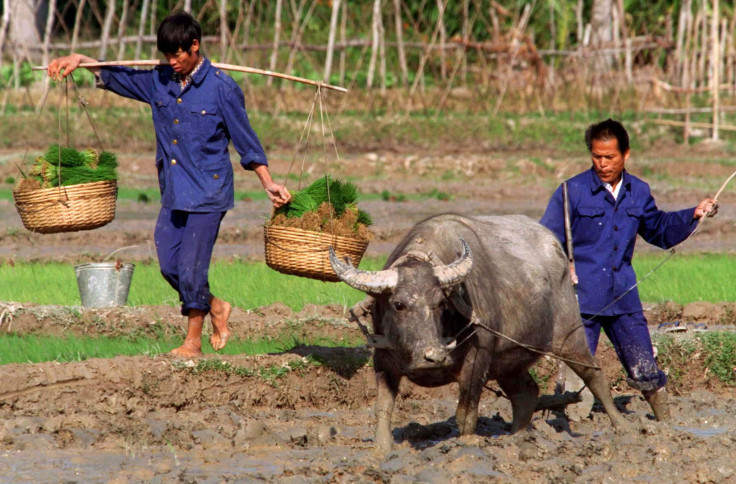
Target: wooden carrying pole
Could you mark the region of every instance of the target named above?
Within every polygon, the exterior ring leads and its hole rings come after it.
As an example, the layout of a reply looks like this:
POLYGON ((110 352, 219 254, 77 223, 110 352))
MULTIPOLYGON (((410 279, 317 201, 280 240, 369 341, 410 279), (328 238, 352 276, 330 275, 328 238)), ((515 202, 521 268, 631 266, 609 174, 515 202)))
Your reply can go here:
MULTIPOLYGON (((331 85, 323 82, 307 79, 276 72, 249 67, 213 62, 211 66, 224 70, 256 74, 279 78, 301 83, 313 85, 340 92, 347 93, 348 89, 338 86, 331 85)), ((89 68, 123 66, 129 67, 136 66, 153 66, 168 65, 168 62, 157 60, 131 60, 129 61, 108 61, 98 62, 80 63, 79 67, 89 68)), ((36 66, 32 70, 47 70, 47 66, 36 66)))

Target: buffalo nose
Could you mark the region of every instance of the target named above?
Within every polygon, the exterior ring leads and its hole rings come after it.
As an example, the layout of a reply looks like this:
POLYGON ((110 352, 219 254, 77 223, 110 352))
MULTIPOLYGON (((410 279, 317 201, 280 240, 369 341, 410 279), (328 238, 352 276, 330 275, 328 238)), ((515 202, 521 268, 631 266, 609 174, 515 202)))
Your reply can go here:
POLYGON ((425 349, 424 353, 424 357, 426 361, 433 363, 442 363, 446 360, 447 356, 445 352, 438 348, 433 347, 425 349))

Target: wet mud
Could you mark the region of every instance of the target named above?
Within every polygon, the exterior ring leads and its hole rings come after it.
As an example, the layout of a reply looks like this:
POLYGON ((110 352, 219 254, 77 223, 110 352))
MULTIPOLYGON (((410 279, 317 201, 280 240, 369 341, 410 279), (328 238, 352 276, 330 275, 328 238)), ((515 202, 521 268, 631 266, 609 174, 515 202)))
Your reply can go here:
MULTIPOLYGON (((656 422, 641 395, 627 387, 613 349, 603 340, 599 356, 617 404, 631 428, 615 433, 603 411, 595 405, 589 418, 569 418, 563 409, 535 413, 530 430, 510 436, 511 406, 490 381, 481 402, 479 427, 473 436, 459 436, 454 419, 457 385, 428 390, 403 381, 393 418, 394 449, 387 455, 376 451, 373 440, 375 385, 369 348, 302 346, 285 352, 255 356, 211 356, 198 360, 176 359, 165 356, 98 359, 69 363, 16 364, 0 366, 0 467, 4 482, 480 482, 732 482, 736 477, 736 408, 733 389, 723 385, 695 358, 670 392, 672 421, 656 422)), ((83 310, 74 318, 61 308, 48 306, 15 307, 1 329, 22 334, 58 333, 122 335, 144 332, 154 316, 172 332, 183 330, 184 322, 173 307, 154 307, 83 310)), ((341 333, 346 341, 360 341, 360 332, 347 321, 340 306, 312 306, 297 314, 278 304, 251 312, 235 311, 232 325, 238 338, 290 334, 310 338, 341 333)), ((551 393, 557 366, 552 360, 542 359, 533 369, 544 393, 551 393)), ((693 337, 693 333, 681 333, 676 338, 693 337)))

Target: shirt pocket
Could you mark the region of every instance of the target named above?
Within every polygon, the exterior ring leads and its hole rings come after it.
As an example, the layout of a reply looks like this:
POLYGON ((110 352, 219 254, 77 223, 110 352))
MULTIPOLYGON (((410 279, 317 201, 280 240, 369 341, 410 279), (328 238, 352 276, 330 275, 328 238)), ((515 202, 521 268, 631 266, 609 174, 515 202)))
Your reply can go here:
POLYGON ((576 245, 582 245, 595 244, 601 237, 604 232, 605 226, 605 210, 600 207, 590 207, 580 206, 576 208, 577 215, 574 226, 573 241, 576 245))
POLYGON ((210 140, 216 136, 218 124, 219 124, 220 118, 217 105, 213 104, 194 104, 189 109, 194 128, 198 131, 194 134, 206 140, 210 140))
POLYGON ((637 207, 632 207, 630 208, 626 208, 626 212, 628 216, 639 219, 643 216, 644 212, 643 208, 637 207))

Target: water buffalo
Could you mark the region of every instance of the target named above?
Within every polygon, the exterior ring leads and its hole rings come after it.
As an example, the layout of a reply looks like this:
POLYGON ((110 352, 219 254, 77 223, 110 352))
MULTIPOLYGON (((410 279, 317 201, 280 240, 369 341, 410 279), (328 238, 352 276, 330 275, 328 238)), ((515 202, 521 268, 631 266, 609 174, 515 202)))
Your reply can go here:
POLYGON ((584 381, 606 410, 614 427, 623 427, 627 423, 615 407, 605 379, 587 345, 565 255, 554 235, 541 225, 524 216, 500 216, 475 219, 453 214, 444 214, 431 217, 417 224, 392 252, 383 270, 370 272, 360 270, 330 254, 331 265, 341 280, 369 296, 351 310, 358 320, 372 320, 375 371, 377 383, 376 418, 376 443, 381 449, 390 450, 393 441, 390 420, 401 378, 405 376, 420 386, 433 387, 458 381, 460 396, 455 418, 461 434, 475 433, 481 391, 488 380, 496 380, 511 402, 513 413, 511 432, 519 431, 529 425, 538 400, 538 387, 528 370, 543 352, 561 356, 584 381))

